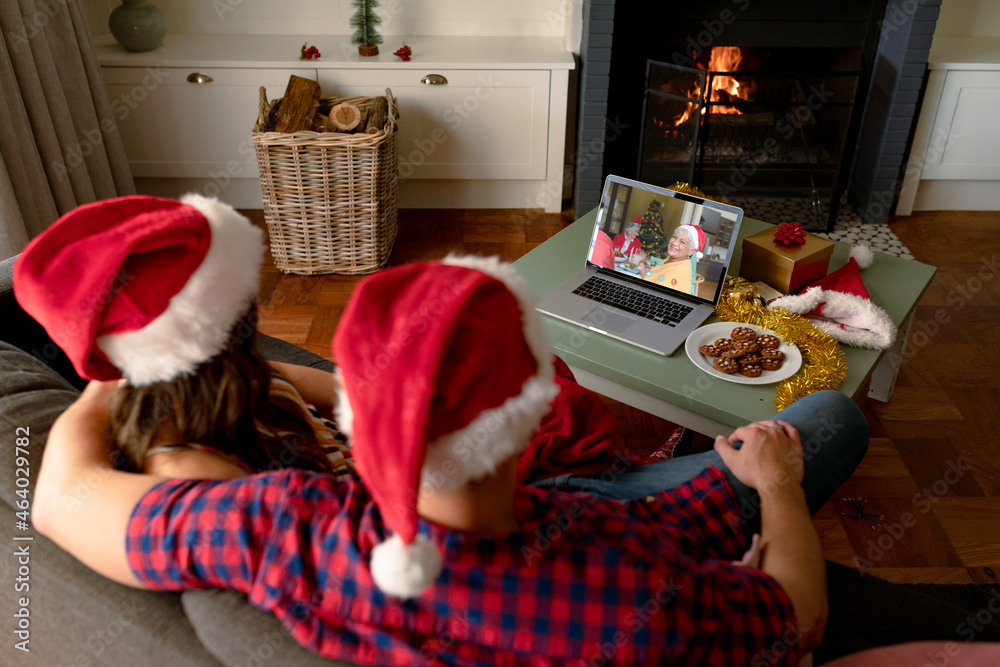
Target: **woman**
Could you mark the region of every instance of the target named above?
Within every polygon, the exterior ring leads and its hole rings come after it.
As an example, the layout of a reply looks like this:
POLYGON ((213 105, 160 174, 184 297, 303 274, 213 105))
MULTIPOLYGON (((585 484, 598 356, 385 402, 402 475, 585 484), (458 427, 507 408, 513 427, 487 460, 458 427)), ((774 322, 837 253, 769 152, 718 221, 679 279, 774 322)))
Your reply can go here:
POLYGON ((125 469, 172 477, 235 477, 269 469, 294 466, 323 472, 348 472, 344 440, 314 408, 332 410, 333 384, 330 373, 283 364, 270 364, 255 350, 255 300, 263 254, 262 232, 231 207, 197 195, 186 195, 180 202, 141 195, 107 200, 75 208, 29 244, 15 265, 15 293, 23 308, 37 320, 68 355, 80 377, 92 380, 121 380, 111 399, 112 433, 117 448, 116 465, 125 469))
POLYGON ((696 271, 697 261, 702 258, 706 239, 704 231, 697 225, 679 225, 669 240, 667 248, 668 255, 665 260, 648 271, 647 279, 693 295, 697 292, 698 277, 696 271))
POLYGON ((614 249, 616 254, 626 258, 630 258, 636 253, 641 251, 641 243, 637 237, 639 230, 639 225, 635 223, 631 223, 625 228, 624 233, 620 233, 615 236, 613 241, 614 249))

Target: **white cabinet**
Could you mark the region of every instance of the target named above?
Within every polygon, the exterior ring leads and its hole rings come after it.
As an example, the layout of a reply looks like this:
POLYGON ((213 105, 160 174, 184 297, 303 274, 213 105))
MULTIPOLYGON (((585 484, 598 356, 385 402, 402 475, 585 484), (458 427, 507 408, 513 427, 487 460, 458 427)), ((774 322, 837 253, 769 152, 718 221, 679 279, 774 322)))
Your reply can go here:
POLYGON ((996 110, 1000 105, 1000 37, 962 38, 935 37, 930 56, 930 71, 895 214, 908 215, 915 210, 1000 210, 1000 126, 996 119, 996 110))
POLYGON ((947 71, 930 136, 940 138, 940 150, 924 162, 922 179, 978 180, 983 179, 1000 180, 1000 127, 997 123, 997 111, 1000 107, 1000 72, 982 71, 947 71))
POLYGON ((546 179, 546 163, 550 72, 543 71, 503 70, 379 70, 322 70, 318 75, 324 96, 371 96, 383 94, 387 86, 399 102, 400 122, 397 149, 401 179, 546 179))
POLYGON ((144 68, 126 67, 103 67, 102 75, 135 178, 222 178, 223 173, 232 178, 259 178, 250 135, 257 116, 260 85, 283 91, 291 74, 316 80, 316 69, 278 69, 180 68, 152 66, 144 68))
POLYGON ((552 213, 562 210, 569 72, 575 61, 560 38, 495 38, 438 37, 408 40, 417 56, 406 63, 387 52, 373 58, 360 58, 355 50, 335 47, 349 42, 345 36, 317 35, 306 36, 169 34, 162 47, 147 53, 129 53, 113 42, 98 43, 97 54, 139 192, 175 197, 191 189, 220 197, 240 208, 261 207, 258 171, 250 137, 258 109, 259 87, 265 85, 269 99, 282 96, 291 74, 318 79, 325 97, 382 95, 389 87, 399 102, 399 201, 401 207, 544 208, 552 213), (296 59, 303 40, 317 45, 324 57, 307 63, 296 59))

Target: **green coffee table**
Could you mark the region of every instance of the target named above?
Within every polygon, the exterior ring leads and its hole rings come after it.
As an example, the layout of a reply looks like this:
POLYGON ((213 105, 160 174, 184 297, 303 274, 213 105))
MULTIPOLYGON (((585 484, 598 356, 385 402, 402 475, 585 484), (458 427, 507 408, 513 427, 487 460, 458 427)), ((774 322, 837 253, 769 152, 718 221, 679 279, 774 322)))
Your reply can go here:
MULTIPOLYGON (((775 385, 744 385, 713 378, 693 365, 682 347, 666 358, 543 314, 544 325, 554 352, 570 365, 581 384, 601 394, 708 435, 727 434, 735 427, 773 416, 775 385)), ((843 346, 849 373, 838 390, 854 399, 871 378, 868 395, 884 402, 889 400, 915 308, 937 269, 921 263, 876 253, 872 266, 862 271, 862 277, 874 303, 885 309, 901 331, 894 347, 885 352, 843 346)), ((581 268, 596 217, 595 209, 513 263, 532 289, 540 296, 555 288, 581 268)), ((830 264, 831 271, 847 263, 850 245, 837 242, 830 264)), ((772 226, 767 223, 745 218, 741 224, 740 238, 772 226)), ((742 244, 737 242, 730 274, 738 274, 742 244)), ((713 316, 705 324, 720 320, 713 316)))

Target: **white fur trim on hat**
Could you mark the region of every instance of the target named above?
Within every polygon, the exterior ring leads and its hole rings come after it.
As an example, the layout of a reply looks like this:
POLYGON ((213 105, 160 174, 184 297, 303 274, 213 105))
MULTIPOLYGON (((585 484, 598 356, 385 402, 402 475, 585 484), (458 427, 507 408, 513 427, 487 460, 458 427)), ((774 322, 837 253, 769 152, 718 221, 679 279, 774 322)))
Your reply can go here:
POLYGON ((508 398, 500 407, 485 410, 466 426, 428 445, 421 477, 421 486, 442 490, 458 488, 471 481, 477 481, 495 472, 498 465, 524 450, 559 390, 553 379, 554 369, 541 318, 534 307, 535 297, 514 268, 495 257, 490 258, 449 255, 442 263, 476 269, 501 281, 515 297, 521 313, 525 339, 536 361, 537 373, 524 382, 520 395, 508 398))
POLYGON ((394 534, 388 539, 375 546, 371 551, 370 569, 374 583, 383 592, 394 597, 406 599, 418 596, 432 584, 442 571, 442 556, 437 546, 422 534, 418 534, 412 544, 405 544, 398 534, 394 534))
POLYGON ((341 370, 338 365, 334 371, 334 417, 338 427, 343 434, 350 437, 353 429, 353 409, 350 403, 347 390, 342 389, 346 386, 342 376, 341 370))
POLYGON ((185 286, 172 298, 166 310, 142 329, 124 334, 98 337, 96 343, 132 384, 139 386, 169 380, 179 375, 192 373, 196 367, 224 350, 234 326, 247 311, 257 294, 260 268, 264 257, 263 233, 231 206, 197 194, 188 194, 181 198, 182 203, 195 207, 208 219, 212 233, 211 243, 203 262, 192 274, 185 286))
POLYGON ((830 334, 834 339, 853 346, 875 349, 886 349, 895 341, 896 328, 888 314, 869 299, 865 299, 857 295, 821 289, 817 286, 807 290, 802 294, 783 297, 776 299, 769 304, 768 308, 783 308, 791 312, 805 315, 823 303, 822 317, 808 317, 809 321, 818 328, 830 334))

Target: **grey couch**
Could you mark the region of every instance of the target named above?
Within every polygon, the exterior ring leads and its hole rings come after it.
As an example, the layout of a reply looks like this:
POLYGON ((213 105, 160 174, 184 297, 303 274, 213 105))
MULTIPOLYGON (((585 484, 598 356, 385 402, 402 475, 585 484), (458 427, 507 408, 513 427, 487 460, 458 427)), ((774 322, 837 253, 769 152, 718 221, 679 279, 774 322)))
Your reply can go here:
MULTIPOLYGON (((273 616, 249 606, 244 595, 229 591, 189 591, 179 594, 141 591, 117 584, 93 572, 32 528, 18 530, 15 441, 18 428, 29 428, 29 493, 33 488, 49 428, 58 415, 75 399, 84 384, 65 357, 44 332, 18 305, 12 293, 12 259, 0 263, 0 453, 0 534, 0 609, 10 628, 12 616, 21 608, 20 598, 27 598, 29 653, 12 647, 22 640, 6 631, 3 664, 84 667, 88 665, 201 666, 334 665, 301 648, 273 616), (33 539, 14 542, 14 535, 33 539), (17 552, 27 545, 28 557, 17 552)), ((271 359, 332 370, 332 363, 283 341, 261 335, 259 347, 271 359)))

